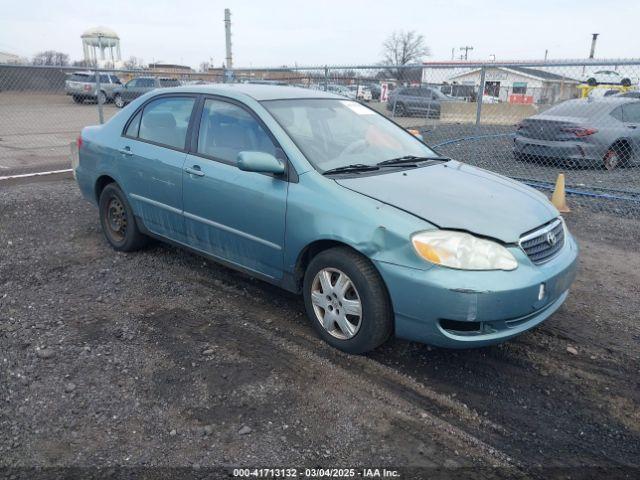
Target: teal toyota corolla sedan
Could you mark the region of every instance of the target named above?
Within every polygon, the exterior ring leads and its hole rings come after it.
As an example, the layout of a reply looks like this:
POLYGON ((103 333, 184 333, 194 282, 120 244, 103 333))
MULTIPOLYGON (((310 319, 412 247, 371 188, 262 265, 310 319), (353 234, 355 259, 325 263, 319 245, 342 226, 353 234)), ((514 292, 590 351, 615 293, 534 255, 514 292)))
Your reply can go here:
POLYGON ((509 339, 541 323, 563 305, 576 272, 578 247, 558 212, 541 193, 510 179, 442 157, 413 135, 370 108, 332 93, 278 86, 240 84, 183 87, 156 90, 135 100, 104 125, 85 127, 78 140, 79 154, 74 163, 75 177, 84 196, 97 205, 105 237, 114 249, 127 252, 142 248, 151 236, 180 246, 303 296, 307 313, 318 334, 333 347, 359 354, 379 346, 391 335, 444 347, 480 347, 509 339))

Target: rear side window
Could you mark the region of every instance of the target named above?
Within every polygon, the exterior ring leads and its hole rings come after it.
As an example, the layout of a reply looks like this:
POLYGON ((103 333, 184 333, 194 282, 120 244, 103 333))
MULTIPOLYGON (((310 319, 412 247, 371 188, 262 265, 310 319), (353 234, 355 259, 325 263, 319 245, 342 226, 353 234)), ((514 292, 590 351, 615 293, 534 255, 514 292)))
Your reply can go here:
POLYGON ((180 86, 180 82, 176 79, 160 79, 159 82, 161 87, 173 87, 180 86))
POLYGON ((187 130, 191 114, 194 104, 194 98, 190 97, 164 97, 150 102, 144 107, 140 124, 138 137, 142 140, 145 140, 162 145, 182 150, 185 148, 185 143, 187 130))
POLYGON ((235 164, 238 154, 243 151, 259 151, 276 155, 276 147, 260 123, 248 112, 242 108, 227 102, 211 99, 207 99, 204 106, 200 124, 198 140, 198 153, 213 157, 235 164))
POLYGON ((630 123, 640 123, 640 103, 631 103, 633 104, 624 105, 622 109, 623 111, 623 121, 630 123))
POLYGON ((155 81, 154 79, 144 78, 140 78, 137 82, 137 87, 155 87, 155 81))
POLYGON ((125 136, 134 138, 138 137, 139 128, 140 124, 140 120, 142 115, 142 111, 139 111, 135 116, 130 122, 125 133, 125 136))

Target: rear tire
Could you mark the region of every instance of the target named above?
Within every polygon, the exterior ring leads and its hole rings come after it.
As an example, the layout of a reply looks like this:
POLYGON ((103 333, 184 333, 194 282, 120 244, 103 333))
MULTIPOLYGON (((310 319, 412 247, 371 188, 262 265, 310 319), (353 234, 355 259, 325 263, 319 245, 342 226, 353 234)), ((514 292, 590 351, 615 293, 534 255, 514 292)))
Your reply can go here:
POLYGON ((334 347, 348 353, 359 354, 372 350, 387 340, 393 331, 393 311, 386 287, 380 275, 368 258, 346 247, 335 247, 321 252, 313 258, 305 272, 303 288, 305 307, 309 318, 320 337, 334 347), (344 328, 346 318, 348 322, 348 329, 344 328), (341 318, 340 309, 344 310, 341 318))
POLYGON ((99 91, 96 97, 96 102, 100 104, 106 104, 107 99, 106 95, 104 91, 99 91))
POLYGON ((621 81, 621 85, 627 87, 631 86, 631 80, 628 78, 623 78, 621 81))
POLYGON ((587 84, 590 86, 597 86, 597 82, 595 78, 592 77, 587 80, 587 84))
POLYGON ((626 151, 627 147, 623 145, 618 144, 611 147, 605 154, 603 158, 603 166, 607 171, 612 171, 620 167, 627 166, 630 155, 630 152, 626 151))
POLYGON ((99 201, 99 212, 101 225, 106 239, 115 251, 131 252, 143 248, 148 242, 148 237, 141 233, 137 226, 135 217, 132 209, 121 189, 114 183, 110 183, 104 187, 101 193, 99 201))
POLYGON ((73 95, 72 98, 74 102, 75 103, 80 104, 84 102, 84 99, 82 97, 75 95, 73 95))

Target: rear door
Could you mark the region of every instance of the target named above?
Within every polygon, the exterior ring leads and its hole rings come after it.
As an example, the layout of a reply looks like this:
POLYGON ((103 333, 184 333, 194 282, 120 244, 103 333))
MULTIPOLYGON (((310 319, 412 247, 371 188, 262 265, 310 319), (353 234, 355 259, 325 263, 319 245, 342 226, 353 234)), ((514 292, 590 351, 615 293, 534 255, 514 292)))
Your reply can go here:
POLYGON ((204 100, 194 132, 194 139, 185 163, 184 186, 184 208, 185 228, 190 246, 233 264, 274 279, 282 278, 286 204, 288 185, 286 177, 239 170, 237 166, 237 155, 242 151, 257 151, 269 153, 286 161, 283 153, 266 127, 247 107, 224 98, 209 97, 204 100))
POLYGON ((128 122, 121 140, 119 153, 121 162, 127 166, 122 168, 124 189, 137 216, 141 218, 147 229, 154 233, 177 241, 184 242, 183 200, 182 195, 182 176, 186 152, 186 141, 196 97, 187 95, 162 95, 147 102, 128 122))

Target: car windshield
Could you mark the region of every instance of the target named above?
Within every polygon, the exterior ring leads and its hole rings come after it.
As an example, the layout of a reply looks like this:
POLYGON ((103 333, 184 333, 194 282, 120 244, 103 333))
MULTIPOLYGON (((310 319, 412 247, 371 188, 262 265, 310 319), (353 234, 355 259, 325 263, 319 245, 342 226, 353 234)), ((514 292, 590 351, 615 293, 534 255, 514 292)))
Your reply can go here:
POLYGON ((371 165, 390 159, 407 156, 438 158, 437 154, 411 134, 376 112, 355 101, 334 99, 299 99, 295 100, 272 100, 261 102, 286 131, 307 158, 320 172, 352 164, 371 165))

